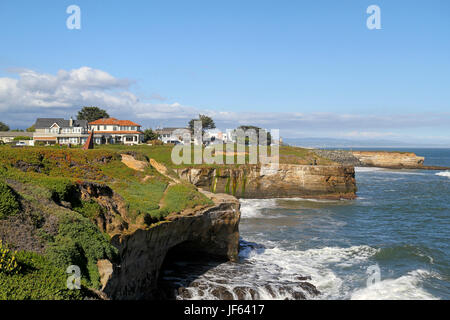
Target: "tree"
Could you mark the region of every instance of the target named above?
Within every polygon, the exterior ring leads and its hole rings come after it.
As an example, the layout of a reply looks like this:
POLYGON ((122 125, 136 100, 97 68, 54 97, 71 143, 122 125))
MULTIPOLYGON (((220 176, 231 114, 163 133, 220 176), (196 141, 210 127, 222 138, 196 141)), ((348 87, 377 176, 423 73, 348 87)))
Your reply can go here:
POLYGON ((159 134, 155 132, 150 128, 151 129, 146 129, 144 132, 144 142, 150 141, 152 140, 156 140, 158 139, 160 135, 159 134))
POLYGON ((90 122, 103 118, 109 118, 109 114, 104 110, 94 106, 92 107, 83 107, 78 113, 77 119, 80 120, 86 120, 90 122))
POLYGON ((215 124, 212 118, 208 116, 200 114, 198 119, 193 119, 189 121, 189 127, 192 133, 193 131, 194 133, 194 121, 201 121, 202 125, 202 134, 206 131, 204 130, 212 129, 216 128, 215 124))
POLYGON ((36 131, 34 123, 33 125, 25 130, 28 132, 35 132, 36 131))
MULTIPOLYGON (((247 125, 241 125, 243 126, 239 126, 238 129, 242 129, 245 133, 248 130, 255 130, 257 139, 257 144, 259 145, 263 145, 262 141, 260 141, 260 133, 267 136, 267 145, 270 145, 271 143, 272 138, 271 137, 271 133, 266 130, 259 127, 247 125)), ((245 137, 245 144, 248 145, 249 143, 249 137, 245 137)))
POLYGON ((2 122, 0 122, 0 131, 9 131, 10 127, 9 129, 9 126, 2 122))

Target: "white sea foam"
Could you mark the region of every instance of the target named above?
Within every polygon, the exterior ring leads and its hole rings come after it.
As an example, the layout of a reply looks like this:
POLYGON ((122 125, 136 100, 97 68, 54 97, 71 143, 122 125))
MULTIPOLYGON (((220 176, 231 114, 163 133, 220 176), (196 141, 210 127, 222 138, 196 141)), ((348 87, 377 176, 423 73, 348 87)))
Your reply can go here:
MULTIPOLYGON (((269 248, 259 245, 247 243, 240 253, 240 257, 244 259, 242 264, 234 264, 228 263, 217 266, 203 274, 194 281, 199 284, 188 287, 192 299, 217 299, 217 287, 222 287, 237 300, 236 288, 249 288, 257 295, 258 299, 295 299, 295 292, 300 292, 310 299, 337 299, 348 298, 347 278, 342 278, 333 271, 332 265, 358 265, 366 261, 378 251, 368 246, 354 246, 346 248, 328 247, 317 249, 311 249, 303 251, 287 250, 277 247, 269 248), (307 281, 311 283, 322 293, 318 296, 311 295, 308 291, 303 290, 299 284, 298 276, 310 276, 311 280, 307 281)), ((252 298, 250 290, 246 289, 248 299, 252 298)))
POLYGON ((271 208, 276 208, 276 199, 257 199, 259 200, 251 199, 240 199, 241 206, 241 210, 240 208, 242 218, 272 218, 277 215, 265 215, 262 213, 262 209, 271 208))
POLYGON ((375 167, 355 167, 355 172, 367 172, 380 171, 384 170, 383 168, 375 167))
POLYGON ((434 175, 441 176, 445 177, 450 178, 450 171, 442 171, 444 172, 439 172, 434 175))
POLYGON ((427 278, 435 276, 431 272, 424 270, 419 269, 412 271, 405 275, 395 279, 385 279, 368 287, 357 290, 352 293, 351 299, 358 300, 367 300, 365 299, 376 300, 432 300, 437 298, 424 290, 421 286, 422 281, 427 278))
POLYGON ((290 209, 289 204, 294 203, 298 203, 301 207, 301 202, 324 203, 324 204, 331 203, 345 203, 350 201, 348 200, 334 200, 324 199, 302 198, 274 198, 270 199, 240 199, 241 207, 241 218, 277 218, 283 215, 271 213, 269 214, 264 214, 263 210, 266 209, 280 208, 284 208, 290 209))

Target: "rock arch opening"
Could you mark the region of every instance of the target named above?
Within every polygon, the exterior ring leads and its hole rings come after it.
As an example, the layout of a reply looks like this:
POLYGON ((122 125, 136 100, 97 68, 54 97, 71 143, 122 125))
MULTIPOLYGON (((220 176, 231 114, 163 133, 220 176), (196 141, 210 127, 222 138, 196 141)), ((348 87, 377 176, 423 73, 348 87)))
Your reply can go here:
POLYGON ((195 241, 185 241, 173 247, 167 252, 159 272, 156 299, 167 300, 182 298, 190 298, 189 291, 185 289, 192 285, 198 278, 209 270, 227 261, 224 257, 217 256, 207 252, 203 248, 208 245, 204 243, 201 244, 195 241))

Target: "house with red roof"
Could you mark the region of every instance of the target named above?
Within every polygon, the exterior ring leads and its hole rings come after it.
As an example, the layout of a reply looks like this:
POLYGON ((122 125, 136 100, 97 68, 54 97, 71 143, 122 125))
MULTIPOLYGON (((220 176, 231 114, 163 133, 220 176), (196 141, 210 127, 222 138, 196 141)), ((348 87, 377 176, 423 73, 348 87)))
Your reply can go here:
POLYGON ((104 118, 93 121, 89 123, 89 130, 94 132, 94 143, 99 144, 125 144, 129 145, 138 144, 143 142, 144 135, 141 129, 141 125, 129 120, 119 120, 115 118, 104 118))

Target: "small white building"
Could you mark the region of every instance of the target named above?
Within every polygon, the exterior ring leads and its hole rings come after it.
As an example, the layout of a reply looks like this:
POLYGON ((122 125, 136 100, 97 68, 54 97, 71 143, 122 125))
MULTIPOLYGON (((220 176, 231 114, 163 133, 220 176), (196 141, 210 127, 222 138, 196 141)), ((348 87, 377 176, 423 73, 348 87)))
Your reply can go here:
POLYGON ((192 136, 188 139, 187 139, 191 134, 191 133, 190 129, 186 128, 178 128, 172 127, 174 128, 168 128, 156 129, 155 132, 160 135, 159 139, 164 143, 173 143, 175 144, 180 143, 184 143, 186 137, 186 141, 192 139, 192 136))

